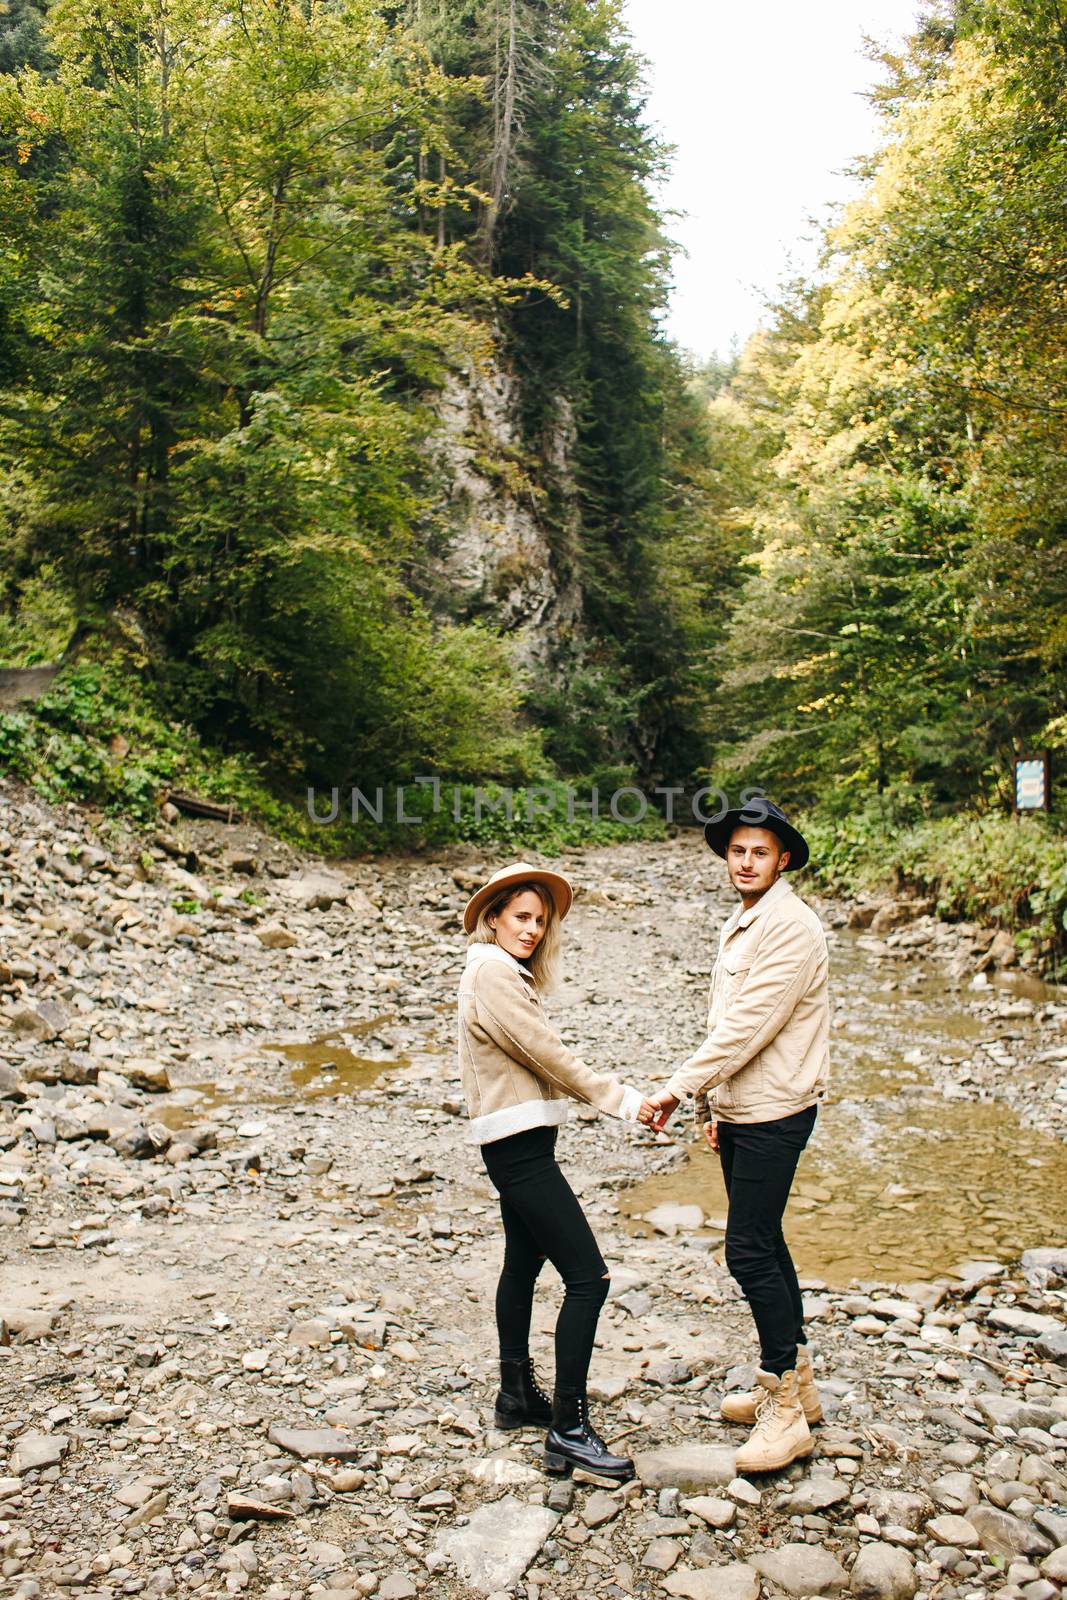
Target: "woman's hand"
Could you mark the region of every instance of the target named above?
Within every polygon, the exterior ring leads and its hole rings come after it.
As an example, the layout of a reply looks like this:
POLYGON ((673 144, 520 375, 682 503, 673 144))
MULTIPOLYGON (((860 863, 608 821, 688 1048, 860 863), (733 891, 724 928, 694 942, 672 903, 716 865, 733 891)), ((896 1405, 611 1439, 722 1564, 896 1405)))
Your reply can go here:
POLYGON ((650 1097, 648 1103, 653 1110, 654 1114, 651 1126, 657 1131, 663 1131, 667 1122, 679 1104, 678 1099, 665 1091, 661 1091, 650 1097))
POLYGON ((655 1107, 647 1100, 643 1099, 636 1119, 642 1124, 648 1126, 652 1125, 655 1115, 655 1107))
POLYGON ((719 1147, 718 1124, 714 1121, 708 1121, 703 1124, 703 1130, 704 1136, 710 1150, 714 1153, 718 1153, 719 1147))

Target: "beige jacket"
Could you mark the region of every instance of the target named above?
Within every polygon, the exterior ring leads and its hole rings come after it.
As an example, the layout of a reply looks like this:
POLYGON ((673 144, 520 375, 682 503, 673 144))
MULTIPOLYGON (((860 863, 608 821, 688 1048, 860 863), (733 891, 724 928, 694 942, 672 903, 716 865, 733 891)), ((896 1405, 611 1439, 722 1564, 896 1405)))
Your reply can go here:
POLYGON ((536 987, 525 966, 497 945, 475 944, 467 948, 467 963, 459 989, 459 1062, 472 1139, 483 1145, 535 1127, 560 1125, 567 1120, 570 1098, 630 1122, 637 1120, 642 1095, 613 1076, 594 1071, 567 1049, 544 1016, 536 987))
POLYGON ((750 911, 739 906, 723 927, 710 990, 707 1037, 703 1045, 676 1071, 665 1087, 675 1097, 697 1096, 697 1117, 704 1121, 704 1096, 712 1117, 730 1122, 757 1123, 787 1117, 824 1099, 829 1075, 829 1009, 827 979, 828 958, 824 932, 817 916, 780 877, 750 911))

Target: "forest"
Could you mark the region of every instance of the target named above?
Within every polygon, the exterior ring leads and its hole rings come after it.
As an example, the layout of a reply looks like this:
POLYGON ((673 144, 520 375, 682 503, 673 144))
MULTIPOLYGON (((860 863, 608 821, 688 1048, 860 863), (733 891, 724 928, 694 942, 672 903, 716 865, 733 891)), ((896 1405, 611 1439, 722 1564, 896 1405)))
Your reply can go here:
POLYGON ((899 53, 871 47, 880 143, 858 157, 859 195, 828 231, 814 279, 786 284, 743 351, 700 364, 664 335, 673 248, 657 189, 671 157, 647 122, 645 68, 627 33, 622 0, 105 0, 9 0, 0 35, 0 667, 62 663, 44 698, 0 710, 0 764, 48 792, 148 816, 170 783, 236 800, 282 826, 309 785, 401 784, 419 775, 472 784, 756 784, 812 819, 829 882, 884 868, 937 888, 957 912, 1039 910, 1044 940, 1061 938, 1067 887, 1061 804, 1051 820, 1010 818, 1012 755, 1042 748, 1067 758, 1067 249, 1067 26, 1056 0, 939 0, 899 53))

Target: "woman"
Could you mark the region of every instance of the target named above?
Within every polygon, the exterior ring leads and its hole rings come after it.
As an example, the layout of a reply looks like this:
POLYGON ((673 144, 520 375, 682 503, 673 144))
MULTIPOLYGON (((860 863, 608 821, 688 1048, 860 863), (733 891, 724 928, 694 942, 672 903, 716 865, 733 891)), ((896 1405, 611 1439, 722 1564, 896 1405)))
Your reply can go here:
POLYGON ((622 1483, 634 1475, 631 1459, 611 1454, 589 1422, 586 1382, 600 1309, 609 1291, 608 1271, 582 1208, 555 1160, 556 1135, 573 1099, 629 1121, 650 1122, 653 1110, 635 1089, 588 1067, 564 1045, 543 1014, 540 996, 554 982, 560 947, 559 925, 571 907, 572 888, 564 876, 521 863, 496 872, 466 905, 463 922, 469 937, 466 968, 459 989, 459 1059, 472 1133, 499 1199, 505 1237, 504 1261, 496 1295, 501 1379, 494 1420, 500 1428, 547 1425, 544 1464, 549 1473, 567 1474, 577 1465, 622 1483), (528 1345, 535 1282, 546 1258, 557 1268, 566 1289, 555 1331, 556 1374, 553 1401, 537 1386, 528 1345))

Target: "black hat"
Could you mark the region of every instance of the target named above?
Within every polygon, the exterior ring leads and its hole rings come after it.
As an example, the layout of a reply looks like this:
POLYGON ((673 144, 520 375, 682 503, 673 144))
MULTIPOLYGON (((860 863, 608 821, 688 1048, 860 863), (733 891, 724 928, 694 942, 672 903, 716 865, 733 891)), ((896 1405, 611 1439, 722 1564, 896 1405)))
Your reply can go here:
POLYGON ((766 797, 756 795, 742 808, 728 811, 721 818, 710 821, 705 825, 705 838, 710 848, 724 860, 731 833, 737 828, 746 826, 762 827, 774 832, 790 852, 790 859, 785 871, 799 870, 807 864, 810 852, 806 840, 788 821, 780 808, 766 797))

